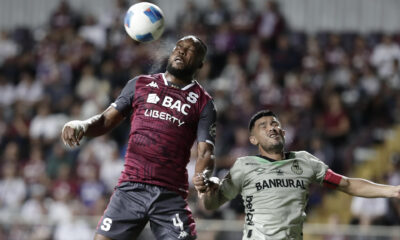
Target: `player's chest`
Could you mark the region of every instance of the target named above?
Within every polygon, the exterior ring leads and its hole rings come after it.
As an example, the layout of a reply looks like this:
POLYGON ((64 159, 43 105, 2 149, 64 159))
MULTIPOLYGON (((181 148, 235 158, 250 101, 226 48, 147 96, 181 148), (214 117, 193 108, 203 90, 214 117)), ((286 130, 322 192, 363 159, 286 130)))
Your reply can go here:
POLYGON ((281 191, 302 192, 307 191, 311 182, 313 175, 313 171, 309 166, 303 165, 297 161, 280 164, 266 164, 260 165, 250 170, 246 175, 245 180, 245 184, 244 188, 250 191, 255 193, 267 191, 270 192, 283 192, 281 191))
POLYGON ((163 120, 169 120, 178 122, 196 122, 200 116, 201 106, 201 93, 195 90, 191 91, 189 90, 183 91, 176 89, 172 89, 171 87, 159 86, 160 87, 148 88, 143 88, 136 93, 133 103, 137 114, 147 117, 156 118, 163 120))

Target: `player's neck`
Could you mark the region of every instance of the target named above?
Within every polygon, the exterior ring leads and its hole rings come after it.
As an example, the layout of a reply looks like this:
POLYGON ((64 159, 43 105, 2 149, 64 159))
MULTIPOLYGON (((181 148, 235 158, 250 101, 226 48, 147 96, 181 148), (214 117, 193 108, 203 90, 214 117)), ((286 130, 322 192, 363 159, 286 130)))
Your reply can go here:
POLYGON ((284 152, 277 153, 262 151, 261 149, 260 154, 261 155, 263 156, 277 161, 282 160, 286 157, 285 156, 284 152))
POLYGON ((182 88, 183 87, 191 83, 193 79, 192 76, 185 78, 178 78, 171 74, 167 71, 165 74, 165 76, 166 80, 182 88))

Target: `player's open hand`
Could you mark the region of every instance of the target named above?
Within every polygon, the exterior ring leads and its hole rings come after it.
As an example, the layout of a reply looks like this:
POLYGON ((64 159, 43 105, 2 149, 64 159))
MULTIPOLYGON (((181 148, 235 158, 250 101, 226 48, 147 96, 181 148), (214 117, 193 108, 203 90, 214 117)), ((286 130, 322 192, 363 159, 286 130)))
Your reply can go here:
POLYGON ((87 126, 81 121, 75 120, 69 122, 65 124, 62 130, 61 137, 65 145, 67 145, 71 147, 78 146, 80 145, 80 141, 83 137, 87 129, 87 126))

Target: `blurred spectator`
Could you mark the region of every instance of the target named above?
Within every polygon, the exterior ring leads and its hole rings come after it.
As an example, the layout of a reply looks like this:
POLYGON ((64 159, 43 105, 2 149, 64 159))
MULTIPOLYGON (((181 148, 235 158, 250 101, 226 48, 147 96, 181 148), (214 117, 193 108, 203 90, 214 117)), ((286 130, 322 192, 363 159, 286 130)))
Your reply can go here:
POLYGON ((47 142, 52 141, 59 138, 59 134, 64 122, 67 121, 67 116, 62 113, 58 114, 52 113, 49 104, 44 102, 38 106, 38 111, 36 116, 32 120, 30 128, 30 136, 33 140, 37 141, 41 141, 47 142))
POLYGON ((6 107, 8 107, 14 103, 15 99, 15 88, 11 82, 9 81, 0 73, 0 105, 6 107))
POLYGON ((77 22, 77 14, 72 10, 70 5, 69 5, 68 1, 62 0, 59 4, 57 8, 52 14, 49 20, 50 25, 54 28, 63 28, 74 27, 77 22))
MULTIPOLYGON (((329 41, 326 47, 325 56, 327 62, 329 67, 335 67, 339 64, 343 64, 344 62, 344 58, 346 54, 341 44, 341 40, 339 35, 335 34, 330 34, 329 37, 329 41)), ((346 62, 347 66, 349 65, 349 61, 347 58, 346 62)))
POLYGON ((45 197, 46 195, 46 187, 40 184, 35 184, 30 187, 30 197, 23 205, 21 209, 21 217, 22 217, 24 221, 32 223, 42 222, 46 221, 46 217, 48 213, 48 199, 47 201, 45 197))
POLYGON ((356 224, 365 225, 367 226, 372 225, 382 225, 384 222, 384 217, 387 211, 388 207, 388 199, 382 198, 369 198, 353 197, 351 205, 351 212, 353 216, 352 222, 356 224))
POLYGON ((389 77, 388 81, 388 85, 392 88, 398 91, 399 89, 400 91, 400 61, 399 59, 395 59, 394 61, 393 59, 393 74, 389 77))
POLYGON ((372 97, 376 96, 379 92, 381 83, 377 76, 374 73, 372 68, 368 65, 366 65, 362 70, 362 75, 360 80, 360 84, 362 88, 368 96, 372 97))
POLYGON ((338 89, 343 89, 349 87, 352 74, 352 71, 349 59, 346 55, 345 55, 341 57, 340 61, 336 62, 335 63, 336 67, 335 68, 332 72, 330 78, 334 86, 340 88, 338 89))
POLYGON ((278 36, 285 32, 287 27, 286 22, 280 11, 279 7, 278 2, 271 0, 265 2, 265 6, 261 13, 257 22, 257 31, 258 35, 262 41, 264 46, 269 50, 275 48, 278 36))
POLYGON ((245 63, 245 69, 249 76, 254 76, 256 73, 259 61, 262 54, 262 48, 261 44, 260 39, 253 36, 251 38, 248 51, 246 52, 245 63))
POLYGON ((0 208, 1 216, 3 220, 11 217, 16 215, 26 196, 26 186, 24 180, 18 176, 17 169, 17 165, 14 163, 5 163, 2 168, 2 177, 0 180, 0 208))
POLYGON ((72 211, 68 203, 70 202, 72 197, 70 188, 64 185, 53 189, 52 194, 51 192, 52 201, 49 201, 48 214, 49 221, 50 221, 56 224, 61 224, 66 223, 70 221, 72 217, 72 211))
POLYGON ((58 175, 61 167, 64 165, 66 165, 70 167, 74 166, 75 161, 70 154, 66 152, 66 149, 61 145, 62 144, 58 142, 53 144, 46 159, 46 170, 47 174, 51 179, 55 179, 58 175))
POLYGON ((391 36, 389 35, 385 35, 382 39, 381 43, 380 43, 374 47, 371 57, 371 63, 377 68, 379 76, 382 77, 388 77, 394 73, 393 62, 395 59, 400 60, 400 48, 398 44, 394 42, 391 36))
POLYGON ((272 55, 271 58, 272 62, 272 66, 274 70, 277 75, 279 81, 282 81, 284 74, 299 69, 301 65, 301 58, 300 54, 296 51, 297 50, 290 45, 288 37, 285 35, 279 35, 277 38, 277 44, 276 49, 272 51, 272 55))
POLYGON ((108 136, 107 134, 98 137, 89 142, 85 147, 79 154, 78 157, 80 163, 87 163, 93 161, 97 164, 100 165, 104 163, 113 159, 115 151, 117 151, 118 147, 116 142, 114 141, 116 140, 111 139, 109 134, 108 136))
POLYGON ((336 146, 340 146, 346 142, 346 138, 350 130, 350 124, 348 116, 343 107, 341 100, 339 96, 334 94, 329 96, 326 105, 326 110, 324 114, 324 125, 325 133, 328 139, 336 146))
POLYGON ((85 240, 93 238, 93 231, 86 220, 79 218, 83 211, 83 207, 76 201, 74 201, 69 204, 71 211, 71 217, 61 224, 57 225, 54 234, 54 240, 85 240))
POLYGON ((60 192, 64 192, 69 195, 69 196, 74 197, 78 196, 79 187, 78 182, 74 177, 74 173, 72 171, 70 166, 66 164, 62 164, 58 169, 57 175, 56 177, 51 183, 50 189, 52 194, 58 193, 60 192))
POLYGON ((191 33, 195 31, 195 29, 198 30, 200 21, 201 19, 201 14, 193 0, 187 0, 189 1, 185 1, 185 6, 183 11, 178 13, 176 17, 176 25, 183 34, 184 35, 186 35, 186 33, 191 33))
POLYGON ((103 26, 98 23, 96 17, 92 15, 87 15, 84 19, 83 25, 80 28, 78 34, 84 39, 93 44, 97 47, 101 49, 105 48, 106 42, 106 30, 103 26))
POLYGON ((208 0, 210 1, 210 5, 207 9, 203 11, 202 16, 202 21, 205 25, 207 27, 208 31, 213 31, 220 28, 221 25, 227 25, 224 23, 227 23, 230 19, 230 15, 227 7, 223 1, 224 0, 208 0))
POLYGON ((10 38, 9 34, 5 31, 0 31, 0 64, 1 64, 6 60, 9 58, 16 56, 18 52, 18 47, 16 43, 11 39, 10 38))
POLYGON ((236 50, 241 53, 245 51, 248 47, 250 42, 251 36, 254 32, 255 28, 255 23, 257 15, 254 10, 251 0, 240 0, 238 8, 232 13, 232 20, 231 18, 232 29, 235 35, 236 43, 236 50))
POLYGON ((277 83, 275 78, 275 74, 271 66, 271 60, 268 54, 263 54, 260 58, 258 65, 257 70, 253 84, 254 84, 253 88, 255 92, 258 92, 258 101, 262 105, 268 108, 274 106, 279 105, 282 99, 282 90, 277 83))
POLYGON ((92 165, 87 167, 86 173, 83 177, 82 183, 80 184, 80 188, 79 192, 80 194, 80 198, 85 207, 91 211, 93 208, 97 200, 101 198, 104 193, 105 195, 105 187, 103 183, 99 180, 98 175, 98 169, 94 166, 92 165))
POLYGON ((352 58, 351 63, 352 61, 352 66, 359 71, 363 69, 369 65, 369 60, 371 52, 370 51, 367 47, 366 44, 365 39, 361 36, 357 36, 354 40, 354 48, 352 54, 352 58))
POLYGON ((40 81, 36 81, 33 77, 34 77, 31 73, 27 72, 23 72, 22 74, 21 72, 21 79, 16 87, 15 92, 16 96, 15 96, 17 100, 22 101, 26 104, 31 106, 39 102, 43 96, 43 91, 44 91, 42 83, 40 81))
POLYGON ((124 163, 123 158, 120 156, 117 148, 115 148, 110 157, 110 158, 105 161, 101 164, 100 171, 100 180, 106 185, 106 189, 107 193, 112 193, 116 185, 117 185, 119 176, 120 176, 123 169, 124 163))
POLYGON ((25 180, 28 184, 32 184, 40 182, 46 175, 46 166, 44 160, 43 152, 39 146, 35 146, 37 147, 32 147, 30 151, 30 156, 23 169, 23 175, 25 180))

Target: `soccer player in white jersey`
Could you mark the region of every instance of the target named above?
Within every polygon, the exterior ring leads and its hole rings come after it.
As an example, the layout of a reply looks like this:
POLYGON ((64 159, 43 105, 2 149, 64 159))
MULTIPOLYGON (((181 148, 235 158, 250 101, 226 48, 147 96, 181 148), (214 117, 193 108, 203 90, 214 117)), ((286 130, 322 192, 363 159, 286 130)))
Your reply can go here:
POLYGON ((285 134, 276 115, 270 111, 266 110, 256 113, 249 122, 250 142, 258 147, 259 155, 238 158, 228 174, 220 183, 217 179, 208 179, 200 175, 193 179, 196 188, 206 208, 212 210, 217 208, 224 203, 236 197, 239 193, 242 195, 246 213, 243 235, 243 239, 261 240, 268 239, 278 240, 283 239, 302 239, 302 225, 305 219, 305 211, 310 183, 319 183, 331 188, 335 188, 350 195, 372 198, 383 197, 391 197, 400 199, 400 186, 381 185, 362 179, 345 177, 334 172, 325 164, 316 157, 305 151, 284 152, 285 134))

